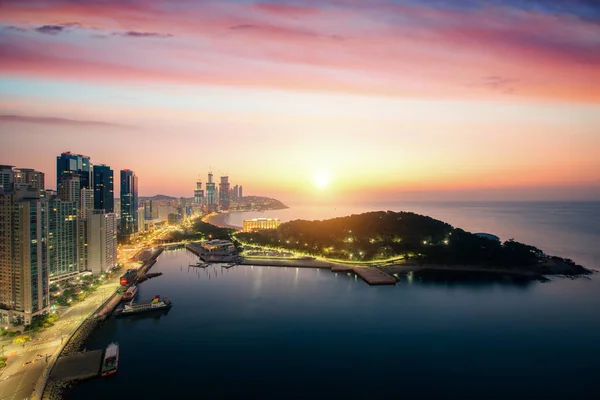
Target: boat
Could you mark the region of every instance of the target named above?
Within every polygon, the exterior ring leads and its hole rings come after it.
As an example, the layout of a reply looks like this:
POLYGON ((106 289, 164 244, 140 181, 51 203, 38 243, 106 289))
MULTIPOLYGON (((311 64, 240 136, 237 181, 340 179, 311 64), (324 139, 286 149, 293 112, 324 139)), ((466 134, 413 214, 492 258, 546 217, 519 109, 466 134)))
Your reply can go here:
POLYGON ((169 310, 172 306, 172 302, 166 297, 161 299, 160 295, 156 295, 152 300, 148 300, 134 304, 133 301, 126 303, 122 309, 117 309, 115 312, 116 317, 120 317, 124 316, 133 315, 140 313, 152 311, 165 310, 169 310))
POLYGON ((108 376, 113 374, 117 372, 119 355, 119 348, 118 343, 112 341, 105 350, 104 357, 102 365, 101 376, 108 376))
POLYGON ((125 274, 123 274, 120 278, 120 285, 123 286, 128 286, 134 283, 134 282, 137 277, 137 270, 133 269, 128 269, 125 274))
POLYGON ((123 294, 122 299, 124 301, 130 301, 134 299, 138 291, 137 287, 138 286, 134 285, 130 287, 129 287, 125 293, 123 294))

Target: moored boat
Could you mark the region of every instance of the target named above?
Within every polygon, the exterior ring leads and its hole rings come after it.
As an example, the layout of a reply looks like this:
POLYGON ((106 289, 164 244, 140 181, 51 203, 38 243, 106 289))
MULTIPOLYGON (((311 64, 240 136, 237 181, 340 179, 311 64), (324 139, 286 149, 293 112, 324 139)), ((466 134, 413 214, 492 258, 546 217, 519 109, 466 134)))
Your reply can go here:
POLYGON ((136 285, 132 285, 134 286, 129 287, 125 293, 123 294, 122 299, 124 301, 130 301, 134 299, 137 294, 138 290, 136 285))
POLYGON ((108 376, 113 374, 117 372, 119 356, 119 348, 118 343, 114 342, 108 345, 105 351, 104 357, 102 365, 101 376, 108 376))
POLYGON ((153 299, 141 302, 134 304, 133 301, 126 303, 122 309, 117 309, 114 314, 119 317, 130 315, 134 315, 140 313, 152 311, 164 310, 168 310, 172 307, 172 303, 167 297, 161 298, 160 295, 156 295, 153 299))

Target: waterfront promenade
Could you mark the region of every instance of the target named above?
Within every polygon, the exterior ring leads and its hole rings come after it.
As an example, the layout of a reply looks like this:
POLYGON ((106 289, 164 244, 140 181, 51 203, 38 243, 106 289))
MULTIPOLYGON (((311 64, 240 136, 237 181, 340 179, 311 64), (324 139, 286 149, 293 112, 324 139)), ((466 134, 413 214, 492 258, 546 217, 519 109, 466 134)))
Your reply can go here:
POLYGON ((80 325, 84 321, 98 309, 113 292, 119 287, 119 277, 115 276, 110 280, 105 282, 93 293, 83 301, 59 312, 60 318, 52 327, 32 336, 33 340, 23 345, 12 344, 12 339, 1 342, 4 346, 4 353, 8 358, 8 365, 0 375, 0 400, 9 399, 40 399, 49 370, 64 345, 80 325), (32 363, 24 364, 31 360, 32 363), (43 357, 38 357, 39 353, 43 357))

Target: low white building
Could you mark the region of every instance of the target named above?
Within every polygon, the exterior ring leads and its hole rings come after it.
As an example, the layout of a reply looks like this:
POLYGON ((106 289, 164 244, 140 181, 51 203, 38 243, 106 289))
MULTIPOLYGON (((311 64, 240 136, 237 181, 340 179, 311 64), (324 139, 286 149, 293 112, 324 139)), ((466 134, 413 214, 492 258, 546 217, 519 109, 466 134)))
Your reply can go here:
POLYGON ((222 254, 231 254, 235 253, 235 247, 232 241, 215 239, 215 240, 206 241, 202 243, 202 247, 206 253, 222 254))

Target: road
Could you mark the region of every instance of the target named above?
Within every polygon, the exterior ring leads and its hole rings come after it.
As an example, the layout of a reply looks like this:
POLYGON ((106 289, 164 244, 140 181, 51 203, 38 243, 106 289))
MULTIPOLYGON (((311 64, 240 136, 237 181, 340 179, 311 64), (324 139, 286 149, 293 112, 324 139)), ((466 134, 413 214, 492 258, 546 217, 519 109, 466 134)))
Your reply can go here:
POLYGON ((31 398, 36 384, 41 375, 46 364, 46 355, 50 356, 59 349, 63 341, 73 333, 85 318, 96 310, 119 286, 119 276, 115 276, 103 284, 85 300, 75 305, 59 311, 60 318, 53 327, 47 329, 33 336, 34 340, 24 345, 26 346, 12 344, 12 341, 6 340, 0 343, 4 345, 4 353, 8 358, 8 365, 0 375, 0 400, 18 400, 31 398), (29 361, 33 362, 29 364, 24 364, 29 361))

